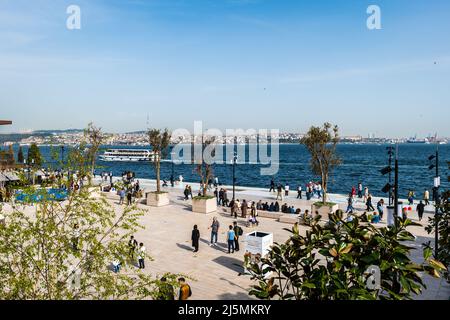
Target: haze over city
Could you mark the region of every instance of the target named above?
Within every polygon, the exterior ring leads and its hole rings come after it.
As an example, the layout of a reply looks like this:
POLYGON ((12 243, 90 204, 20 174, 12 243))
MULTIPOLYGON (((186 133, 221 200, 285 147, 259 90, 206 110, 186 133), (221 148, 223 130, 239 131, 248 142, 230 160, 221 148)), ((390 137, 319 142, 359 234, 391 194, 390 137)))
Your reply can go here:
POLYGON ((0 133, 47 129, 84 128, 91 120, 109 132, 125 132, 143 130, 148 126, 191 129, 195 120, 202 120, 207 128, 277 128, 285 132, 305 132, 310 125, 331 121, 339 125, 343 135, 398 137, 425 136, 437 132, 441 136, 450 136, 449 119, 450 44, 448 40, 450 3, 445 0, 435 1, 431 7, 426 0, 375 1, 381 9, 382 30, 368 30, 366 8, 374 1, 286 1, 254 0, 184 1, 75 1, 81 10, 81 30, 66 29, 67 9, 74 1, 14 1, 2 0, 0 4, 0 99, 2 117, 13 120, 13 126, 1 128, 0 133))

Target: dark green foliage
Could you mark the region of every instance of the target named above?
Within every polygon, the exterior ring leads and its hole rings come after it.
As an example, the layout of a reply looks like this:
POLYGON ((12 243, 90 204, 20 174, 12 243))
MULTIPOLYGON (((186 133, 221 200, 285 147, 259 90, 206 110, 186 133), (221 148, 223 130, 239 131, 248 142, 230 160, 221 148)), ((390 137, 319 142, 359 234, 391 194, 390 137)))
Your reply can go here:
POLYGON ((42 164, 42 158, 39 147, 34 143, 28 148, 27 163, 28 165, 32 165, 41 166, 42 164))
POLYGON ((415 264, 409 258, 411 248, 405 242, 414 240, 414 236, 406 230, 408 226, 416 225, 409 220, 398 220, 397 226, 392 228, 376 228, 370 224, 364 223, 356 216, 352 222, 346 222, 342 216, 342 211, 338 212, 330 216, 330 222, 325 226, 319 225, 320 215, 314 218, 305 236, 300 235, 297 225, 290 231, 292 235, 287 242, 274 245, 268 256, 262 259, 260 264, 252 263, 249 269, 257 283, 249 293, 261 299, 337 300, 411 299, 413 293, 419 294, 424 286, 419 273, 424 271, 434 276, 439 276, 437 270, 441 270, 442 266, 431 258, 431 250, 424 250, 425 265, 415 264), (374 266, 380 269, 380 287, 375 289, 368 286, 369 275, 366 270, 374 266), (273 272, 269 278, 264 277, 269 272, 273 272))
POLYGON ((18 154, 17 156, 17 160, 19 164, 23 164, 24 162, 24 156, 22 146, 19 146, 18 154))

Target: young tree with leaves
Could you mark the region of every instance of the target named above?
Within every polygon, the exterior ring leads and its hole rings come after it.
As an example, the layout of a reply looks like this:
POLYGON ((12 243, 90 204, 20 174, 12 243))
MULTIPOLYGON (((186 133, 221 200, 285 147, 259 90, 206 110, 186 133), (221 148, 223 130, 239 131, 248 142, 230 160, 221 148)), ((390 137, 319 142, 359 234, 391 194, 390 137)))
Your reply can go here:
POLYGON ((29 147, 27 157, 27 164, 30 165, 41 166, 43 158, 42 158, 39 147, 34 143, 29 147))
MULTIPOLYGON (((66 184, 68 190, 67 199, 61 202, 53 201, 45 190, 28 187, 22 191, 27 194, 38 194, 43 198, 33 206, 16 206, 5 214, 5 224, 0 226, 0 300, 18 299, 23 300, 85 299, 102 300, 158 298, 160 281, 134 267, 130 262, 128 240, 136 231, 143 228, 139 221, 144 212, 135 206, 116 209, 105 198, 97 193, 98 188, 86 180, 78 191, 69 189, 75 176, 71 176, 56 182, 53 188, 59 188, 61 183, 66 184), (122 264, 122 270, 116 274, 109 269, 113 261, 122 264)), ((84 143, 79 147, 74 149, 69 153, 65 169, 73 172, 78 172, 77 180, 90 175, 91 168, 85 160, 84 143)), ((165 274, 167 281, 175 286, 178 275, 165 274)))
POLYGON ((19 148, 17 158, 17 162, 20 164, 24 164, 24 156, 22 146, 19 146, 19 148))
POLYGON ((152 148, 153 156, 151 161, 154 167, 156 176, 156 181, 157 193, 161 193, 160 172, 161 163, 161 159, 167 156, 169 146, 170 146, 171 135, 168 129, 161 130, 159 129, 148 129, 147 134, 149 143, 152 148))
POLYGON ((93 123, 89 123, 87 128, 84 131, 84 136, 86 141, 87 147, 87 152, 86 156, 87 160, 90 164, 92 176, 94 174, 95 166, 99 149, 104 142, 105 141, 105 137, 100 127, 96 127, 93 123))
POLYGON ((322 127, 318 127, 312 126, 307 133, 301 140, 300 143, 304 145, 311 155, 311 159, 310 163, 313 173, 319 175, 321 178, 323 193, 322 199, 324 206, 327 202, 327 194, 329 177, 334 168, 341 164, 341 160, 338 155, 336 149, 339 139, 339 131, 338 126, 333 126, 329 123, 325 123, 322 127))

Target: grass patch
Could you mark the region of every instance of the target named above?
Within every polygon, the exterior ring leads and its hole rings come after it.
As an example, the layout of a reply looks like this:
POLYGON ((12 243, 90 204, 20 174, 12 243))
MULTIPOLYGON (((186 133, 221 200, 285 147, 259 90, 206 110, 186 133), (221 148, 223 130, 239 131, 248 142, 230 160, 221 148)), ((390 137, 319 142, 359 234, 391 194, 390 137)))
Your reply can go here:
POLYGON ((215 196, 197 196, 192 199, 194 200, 206 200, 215 199, 215 196))

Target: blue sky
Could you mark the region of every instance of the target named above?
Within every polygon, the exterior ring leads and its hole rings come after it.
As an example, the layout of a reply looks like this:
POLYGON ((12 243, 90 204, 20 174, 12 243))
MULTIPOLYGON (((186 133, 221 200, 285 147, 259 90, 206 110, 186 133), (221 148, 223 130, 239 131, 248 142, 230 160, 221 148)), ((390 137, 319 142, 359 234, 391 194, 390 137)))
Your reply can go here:
POLYGON ((441 136, 450 136, 450 2, 446 0, 313 0, 308 1, 266 0, 69 0, 0 0, 0 117, 14 120, 14 126, 1 128, 0 132, 45 129, 82 128, 91 120, 108 131, 121 132, 146 129, 148 115, 152 127, 192 128, 194 120, 203 120, 205 127, 230 128, 278 128, 284 131, 303 132, 311 125, 330 121, 339 125, 344 135, 373 133, 379 136, 423 136, 437 131, 441 136), (368 30, 366 26, 367 8, 371 3, 381 7, 382 30, 368 30), (71 3, 81 7, 81 30, 67 30, 66 25, 66 9, 71 3))

